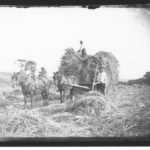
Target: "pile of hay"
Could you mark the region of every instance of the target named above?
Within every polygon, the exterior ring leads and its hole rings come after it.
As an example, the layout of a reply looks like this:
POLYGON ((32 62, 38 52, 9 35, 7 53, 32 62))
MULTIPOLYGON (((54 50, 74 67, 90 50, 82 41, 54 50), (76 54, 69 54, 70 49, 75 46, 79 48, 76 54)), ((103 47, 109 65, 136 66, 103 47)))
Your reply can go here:
POLYGON ((78 115, 95 116, 100 116, 103 112, 107 112, 111 110, 112 107, 113 109, 113 105, 111 103, 110 99, 107 97, 97 92, 95 92, 91 91, 91 92, 81 95, 73 102, 69 103, 67 107, 66 106, 66 111, 78 115))
POLYGON ((115 84, 118 82, 118 73, 119 75, 118 69, 119 65, 118 61, 112 53, 101 51, 92 56, 91 55, 87 55, 87 57, 83 58, 80 55, 80 54, 73 49, 72 48, 68 48, 65 53, 61 60, 61 64, 59 68, 59 71, 63 73, 66 76, 72 76, 72 75, 76 77, 78 83, 81 84, 92 84, 93 82, 96 71, 100 71, 100 69, 103 65, 105 67, 106 73, 108 77, 109 86, 110 88, 115 84))

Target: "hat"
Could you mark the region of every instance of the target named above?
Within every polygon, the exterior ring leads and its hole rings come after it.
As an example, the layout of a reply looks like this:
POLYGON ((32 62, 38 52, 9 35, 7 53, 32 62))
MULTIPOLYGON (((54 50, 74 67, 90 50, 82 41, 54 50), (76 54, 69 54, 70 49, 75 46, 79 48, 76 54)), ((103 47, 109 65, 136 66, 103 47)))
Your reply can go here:
POLYGON ((46 69, 43 67, 41 67, 41 72, 43 72, 47 73, 46 69))

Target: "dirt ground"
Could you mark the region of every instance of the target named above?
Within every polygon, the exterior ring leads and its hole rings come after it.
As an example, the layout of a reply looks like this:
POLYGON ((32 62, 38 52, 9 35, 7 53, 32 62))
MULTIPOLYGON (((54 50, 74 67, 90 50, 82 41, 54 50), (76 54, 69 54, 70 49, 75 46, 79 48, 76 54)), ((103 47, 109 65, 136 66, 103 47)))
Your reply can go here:
MULTIPOLYGON (((51 95, 48 106, 42 106, 42 101, 40 96, 35 96, 33 104, 33 109, 30 108, 30 103, 28 100, 28 109, 23 109, 24 102, 23 100, 23 96, 19 88, 17 89, 11 89, 11 83, 4 76, 0 76, 1 77, 0 88, 0 137, 69 137, 119 137, 142 136, 150 136, 150 129, 149 131, 150 124, 150 86, 134 84, 135 85, 117 85, 107 96, 103 96, 104 102, 106 104, 111 104, 111 108, 110 106, 109 109, 103 109, 100 114, 89 114, 75 113, 72 110, 68 111, 68 106, 75 104, 69 100, 63 103, 60 103, 60 98, 59 94, 53 85, 50 90, 51 95)), ((77 101, 78 97, 74 100, 77 101)))

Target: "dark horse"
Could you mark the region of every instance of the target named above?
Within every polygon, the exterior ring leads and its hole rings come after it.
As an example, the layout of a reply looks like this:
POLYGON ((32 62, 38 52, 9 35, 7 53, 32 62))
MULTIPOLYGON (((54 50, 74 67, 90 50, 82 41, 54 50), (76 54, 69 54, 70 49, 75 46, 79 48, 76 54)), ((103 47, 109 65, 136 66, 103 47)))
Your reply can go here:
POLYGON ((55 72, 53 76, 54 82, 58 89, 60 93, 61 98, 61 102, 64 102, 66 99, 66 94, 69 90, 70 94, 71 101, 72 100, 74 100, 74 96, 73 87, 68 85, 71 84, 75 84, 76 82, 75 78, 73 77, 67 77, 63 75, 63 74, 59 72, 55 72))
POLYGON ((48 79, 47 82, 45 82, 42 80, 38 78, 34 79, 31 78, 30 75, 27 75, 24 73, 17 72, 19 73, 14 73, 11 78, 12 82, 12 87, 16 86, 17 85, 21 86, 22 91, 24 96, 24 108, 28 107, 27 106, 27 99, 29 96, 31 104, 31 109, 32 107, 33 97, 37 94, 41 94, 43 101, 43 105, 47 105, 48 103, 49 93, 49 89, 50 85, 48 79))

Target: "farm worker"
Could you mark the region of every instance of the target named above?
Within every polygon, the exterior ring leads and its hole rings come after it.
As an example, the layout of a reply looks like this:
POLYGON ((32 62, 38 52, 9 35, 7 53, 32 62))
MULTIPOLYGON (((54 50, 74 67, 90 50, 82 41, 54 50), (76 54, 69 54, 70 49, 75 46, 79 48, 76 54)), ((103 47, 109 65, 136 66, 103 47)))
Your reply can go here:
POLYGON ((79 55, 83 58, 85 58, 87 56, 86 49, 81 47, 83 46, 83 41, 80 41, 80 45, 81 45, 78 51, 76 52, 80 54, 79 55))
POLYGON ((47 72, 45 68, 43 67, 41 67, 41 71, 39 73, 39 77, 47 77, 47 72))
POLYGON ((47 73, 46 69, 43 67, 41 67, 41 71, 39 73, 39 77, 38 75, 39 79, 40 79, 45 83, 50 82, 48 80, 47 73))
POLYGON ((87 55, 86 50, 84 47, 82 50, 82 56, 84 59, 87 55))
POLYGON ((97 73, 96 83, 97 87, 97 90, 103 92, 101 93, 105 94, 106 82, 107 76, 105 70, 105 68, 103 67, 99 70, 101 71, 97 73))

